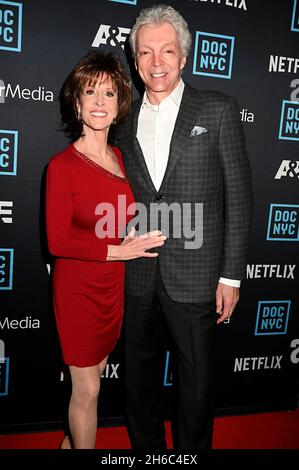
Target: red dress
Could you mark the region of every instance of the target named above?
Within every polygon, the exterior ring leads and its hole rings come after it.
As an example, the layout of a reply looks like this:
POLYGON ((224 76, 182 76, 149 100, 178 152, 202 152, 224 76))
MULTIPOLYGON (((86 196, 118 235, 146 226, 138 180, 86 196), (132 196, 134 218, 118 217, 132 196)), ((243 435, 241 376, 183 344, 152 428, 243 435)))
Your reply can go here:
MULTIPOLYGON (((113 350, 119 337, 123 318, 124 278, 125 262, 106 261, 108 244, 121 244, 121 231, 133 216, 127 216, 127 209, 131 204, 133 214, 134 198, 128 180, 115 175, 106 170, 81 153, 71 144, 61 152, 53 156, 49 162, 47 175, 46 215, 48 246, 55 259, 53 278, 53 293, 55 314, 64 362, 69 365, 84 367, 98 364, 113 350)), ((118 158, 121 169, 124 172, 120 151, 114 146, 113 150, 118 158)))

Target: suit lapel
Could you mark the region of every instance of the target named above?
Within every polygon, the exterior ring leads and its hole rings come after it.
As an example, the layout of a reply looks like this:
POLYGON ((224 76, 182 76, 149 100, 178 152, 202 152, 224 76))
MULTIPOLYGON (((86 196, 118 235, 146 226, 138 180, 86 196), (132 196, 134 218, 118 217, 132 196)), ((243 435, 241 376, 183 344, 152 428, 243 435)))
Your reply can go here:
POLYGON ((163 190, 177 162, 182 155, 190 138, 190 134, 193 127, 199 118, 198 99, 196 101, 193 96, 192 88, 185 84, 184 90, 180 107, 174 129, 170 145, 169 157, 164 177, 160 189, 163 190))
MULTIPOLYGON (((170 149, 168 161, 164 177, 159 190, 161 192, 167 183, 172 172, 177 162, 182 155, 190 138, 190 134, 195 124, 199 122, 200 113, 198 104, 199 100, 194 98, 193 94, 193 90, 189 85, 185 84, 184 90, 180 107, 174 129, 170 145, 170 149)), ((144 179, 152 191, 157 192, 151 178, 139 143, 137 137, 138 117, 142 100, 142 98, 134 103, 131 118, 131 127, 133 139, 133 150, 142 175, 144 179)))

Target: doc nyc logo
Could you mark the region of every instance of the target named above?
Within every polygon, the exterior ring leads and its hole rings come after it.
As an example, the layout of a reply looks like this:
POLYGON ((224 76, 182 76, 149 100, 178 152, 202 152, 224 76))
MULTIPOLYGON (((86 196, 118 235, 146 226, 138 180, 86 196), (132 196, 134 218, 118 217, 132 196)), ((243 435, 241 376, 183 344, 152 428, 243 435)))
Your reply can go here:
POLYGON ((92 43, 92 47, 98 47, 101 45, 108 45, 112 47, 121 46, 124 50, 124 45, 130 33, 130 29, 122 27, 106 25, 102 23, 99 27, 97 32, 94 38, 92 43))
POLYGON ((279 204, 271 204, 270 207, 268 223, 267 234, 267 240, 272 241, 299 241, 299 205, 279 204))
POLYGON ((291 30, 297 32, 299 32, 299 4, 298 0, 294 0, 293 12, 292 19, 291 30))
POLYGON ((18 142, 18 131, 6 130, 0 130, 0 175, 16 175, 17 171, 17 164, 18 142))
POLYGON ((203 75, 227 79, 231 79, 234 49, 234 37, 198 31, 196 32, 193 70, 193 74, 198 75, 203 75))
POLYGON ((132 5, 136 5, 137 4, 137 0, 110 0, 110 1, 119 3, 123 3, 132 5))
POLYGON ((173 385, 172 378, 171 356, 171 355, 169 351, 166 351, 165 361, 164 378, 164 387, 169 387, 173 385))
POLYGON ((0 397, 3 396, 7 396, 8 394, 9 369, 9 358, 5 357, 5 346, 4 342, 1 338, 0 341, 0 397))
POLYGON ((4 249, 0 249, 0 290, 12 290, 13 280, 13 263, 14 251, 13 249, 3 248, 4 249))
POLYGON ((260 301, 258 304, 257 318, 256 320, 255 335, 271 335, 286 334, 287 332, 291 301, 287 300, 276 300, 274 301, 260 301))
POLYGON ((282 104, 279 135, 279 139, 286 140, 294 140, 299 141, 299 103, 295 101, 290 101, 284 100, 282 104))
POLYGON ((20 52, 21 50, 22 26, 22 4, 8 1, 0 0, 0 50, 7 50, 11 51, 20 52))

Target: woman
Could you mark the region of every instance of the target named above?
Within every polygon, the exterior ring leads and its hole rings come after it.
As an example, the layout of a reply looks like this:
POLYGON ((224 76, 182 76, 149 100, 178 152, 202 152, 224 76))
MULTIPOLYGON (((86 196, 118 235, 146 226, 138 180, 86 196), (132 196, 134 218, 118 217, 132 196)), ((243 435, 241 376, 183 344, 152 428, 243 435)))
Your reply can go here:
POLYGON ((69 405, 69 424, 71 435, 71 444, 66 437, 61 447, 86 448, 95 448, 97 424, 97 408, 101 376, 106 366, 108 354, 112 351, 119 337, 123 315, 124 261, 144 256, 153 257, 159 254, 145 251, 163 245, 165 238, 158 231, 136 238, 132 232, 121 242, 120 234, 129 221, 127 210, 134 202, 130 186, 126 178, 119 149, 107 145, 110 126, 124 117, 129 110, 131 99, 131 89, 127 75, 119 58, 113 54, 90 52, 79 61, 66 80, 63 92, 64 104, 62 120, 73 137, 73 143, 51 158, 47 173, 46 214, 48 244, 50 253, 56 257, 53 278, 53 291, 55 315, 64 361, 69 367, 72 383, 72 393, 69 405), (120 196, 125 203, 122 214, 116 213, 120 196))

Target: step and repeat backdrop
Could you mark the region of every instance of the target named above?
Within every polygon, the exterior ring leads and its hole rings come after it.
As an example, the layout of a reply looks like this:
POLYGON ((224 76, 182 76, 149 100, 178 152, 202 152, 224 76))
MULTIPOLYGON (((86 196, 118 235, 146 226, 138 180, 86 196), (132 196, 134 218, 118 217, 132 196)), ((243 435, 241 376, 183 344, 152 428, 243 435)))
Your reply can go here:
MULTIPOLYGON (((193 37, 192 48, 182 78, 195 88, 218 90, 235 97, 239 102, 253 174, 255 206, 254 224, 251 236, 246 279, 242 282, 240 303, 230 322, 218 327, 216 411, 218 415, 293 408, 297 406, 299 349, 298 270, 299 226, 299 1, 221 0, 168 0, 168 4, 179 10, 188 22, 193 37)), ((129 69, 127 40, 133 21, 141 9, 156 2, 144 0, 32 0, 16 2, 0 1, 0 417, 0 431, 9 431, 13 429, 58 426, 62 423, 69 394, 69 377, 62 363, 52 307, 50 276, 52 260, 47 251, 44 220, 44 196, 46 166, 50 156, 69 144, 60 123, 59 94, 64 80, 76 62, 91 49, 117 52, 129 69)), ((104 374, 99 409, 101 424, 123 417, 122 338, 110 358, 104 374)), ((172 393, 171 352, 166 350, 164 378, 166 417, 172 393)), ((139 97, 137 84, 134 88, 134 98, 139 97)))

